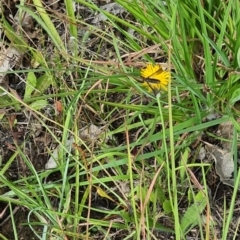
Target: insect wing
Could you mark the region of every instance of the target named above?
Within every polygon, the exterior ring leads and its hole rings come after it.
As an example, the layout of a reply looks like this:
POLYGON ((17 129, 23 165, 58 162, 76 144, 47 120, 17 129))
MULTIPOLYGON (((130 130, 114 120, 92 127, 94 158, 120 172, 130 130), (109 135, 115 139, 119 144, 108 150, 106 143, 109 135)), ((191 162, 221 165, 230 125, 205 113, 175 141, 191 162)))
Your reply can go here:
POLYGON ((160 80, 151 78, 147 78, 143 80, 146 81, 148 83, 159 84, 160 80))

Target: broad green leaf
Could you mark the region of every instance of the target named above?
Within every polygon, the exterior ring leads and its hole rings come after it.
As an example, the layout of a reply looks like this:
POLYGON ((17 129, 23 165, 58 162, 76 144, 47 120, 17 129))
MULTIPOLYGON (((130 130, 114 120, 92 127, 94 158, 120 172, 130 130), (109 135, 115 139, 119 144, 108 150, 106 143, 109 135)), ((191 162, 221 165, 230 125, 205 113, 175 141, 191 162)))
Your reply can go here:
POLYGON ((35 92, 34 95, 38 95, 40 91, 41 92, 44 92, 50 85, 54 86, 57 84, 54 81, 54 79, 50 73, 46 73, 44 74, 40 77, 37 80, 36 89, 39 90, 35 92))
POLYGON ((48 102, 45 100, 38 100, 34 102, 29 105, 29 107, 35 110, 39 110, 47 106, 48 102))
POLYGON ((24 100, 30 98, 32 93, 35 89, 37 80, 35 74, 33 72, 29 72, 27 76, 26 83, 25 93, 24 96, 24 100))
POLYGON ((166 199, 165 193, 164 192, 162 188, 158 188, 160 189, 157 189, 158 198, 161 204, 163 204, 166 199))
POLYGON ((237 59, 238 67, 240 67, 240 47, 237 52, 237 59))
POLYGON ((165 200, 163 203, 163 209, 165 213, 171 213, 172 211, 171 203, 170 200, 165 200))
POLYGON ((186 211, 182 219, 181 220, 181 228, 183 233, 185 233, 192 228, 198 224, 198 220, 202 217, 200 216, 206 205, 206 197, 204 193, 205 192, 199 191, 195 197, 194 202, 186 211))
POLYGON ((240 89, 239 88, 235 90, 232 95, 230 99, 230 104, 233 105, 240 100, 240 89))

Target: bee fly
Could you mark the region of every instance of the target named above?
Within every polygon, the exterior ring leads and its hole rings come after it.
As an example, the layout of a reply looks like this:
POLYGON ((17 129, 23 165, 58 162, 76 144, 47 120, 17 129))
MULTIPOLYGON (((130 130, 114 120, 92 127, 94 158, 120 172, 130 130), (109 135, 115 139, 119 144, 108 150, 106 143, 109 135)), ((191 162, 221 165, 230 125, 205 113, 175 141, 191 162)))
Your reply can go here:
POLYGON ((144 78, 143 82, 144 81, 148 83, 150 83, 159 84, 160 80, 149 78, 144 78))

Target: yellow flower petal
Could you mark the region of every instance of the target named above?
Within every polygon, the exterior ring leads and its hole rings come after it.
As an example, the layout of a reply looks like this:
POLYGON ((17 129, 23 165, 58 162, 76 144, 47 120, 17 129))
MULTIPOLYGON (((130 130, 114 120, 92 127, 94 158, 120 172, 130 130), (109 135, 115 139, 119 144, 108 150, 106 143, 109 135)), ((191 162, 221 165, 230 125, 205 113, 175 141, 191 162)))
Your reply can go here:
POLYGON ((142 69, 141 72, 141 76, 144 78, 148 78, 153 74, 162 69, 160 65, 156 65, 154 66, 153 64, 149 64, 145 67, 147 68, 142 69))
POLYGON ((161 66, 162 65, 158 65, 148 64, 145 68, 141 70, 141 75, 144 79, 142 86, 148 89, 149 92, 157 90, 163 89, 167 91, 167 86, 170 80, 170 72, 166 71, 163 70, 161 66))

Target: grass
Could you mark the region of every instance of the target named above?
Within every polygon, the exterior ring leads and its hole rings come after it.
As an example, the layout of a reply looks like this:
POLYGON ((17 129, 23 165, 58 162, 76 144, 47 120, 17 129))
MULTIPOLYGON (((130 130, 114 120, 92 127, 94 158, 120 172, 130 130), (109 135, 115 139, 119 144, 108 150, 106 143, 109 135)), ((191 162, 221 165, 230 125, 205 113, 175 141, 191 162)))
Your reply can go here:
MULTIPOLYGON (((17 8, 21 16, 29 15, 36 23, 38 34, 34 42, 20 24, 17 33, 7 17, 1 16, 1 24, 9 46, 13 46, 27 57, 29 66, 25 69, 16 69, 6 72, 11 76, 17 76, 25 82, 25 93, 0 87, 5 95, 1 95, 0 107, 6 111, 10 111, 22 117, 11 120, 5 112, 1 113, 1 128, 14 133, 24 125, 24 137, 20 141, 15 138, 11 146, 13 151, 9 151, 1 165, 0 172, 0 185, 2 189, 0 201, 9 204, 14 239, 20 239, 12 206, 20 206, 28 210, 28 217, 23 224, 31 229, 36 239, 158 239, 171 236, 175 239, 187 239, 197 232, 199 239, 233 239, 237 236, 238 224, 234 230, 231 225, 237 194, 239 175, 235 164, 233 197, 227 205, 222 206, 223 214, 221 223, 214 221, 214 207, 212 203, 207 174, 213 167, 210 163, 198 162, 197 155, 204 143, 197 141, 205 130, 230 120, 234 124, 236 140, 239 127, 238 119, 239 113, 239 68, 240 28, 239 1, 231 0, 227 3, 220 1, 164 1, 115 1, 125 9, 121 16, 105 11, 91 1, 75 1, 80 10, 74 12, 72 0, 66 0, 62 13, 42 5, 40 1, 34 0, 32 5, 21 3, 17 8), (138 81, 140 74, 139 68, 144 67, 149 62, 162 63, 171 73, 172 79, 167 92, 161 92, 161 96, 148 93, 138 81), (80 17, 85 14, 95 17, 94 13, 106 15, 107 20, 96 26, 86 17, 80 17), (57 149, 57 167, 46 171, 43 166, 53 153, 57 149), (202 120, 209 114, 214 112, 220 113, 220 118, 206 122, 202 120), (82 131, 91 124, 99 127, 93 132, 82 131), (19 176, 15 179, 10 176, 13 165, 19 176), (50 138, 48 144, 43 140, 38 143, 40 137, 50 138), (73 138, 75 143, 68 147, 66 142, 73 138)), ((237 151, 237 140, 234 146, 235 156, 237 151)))

